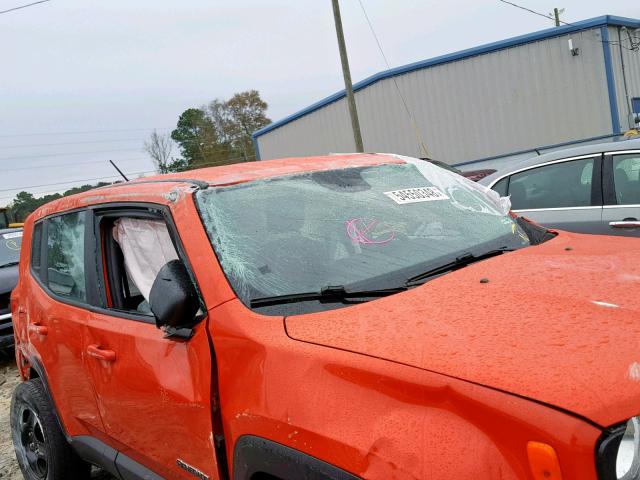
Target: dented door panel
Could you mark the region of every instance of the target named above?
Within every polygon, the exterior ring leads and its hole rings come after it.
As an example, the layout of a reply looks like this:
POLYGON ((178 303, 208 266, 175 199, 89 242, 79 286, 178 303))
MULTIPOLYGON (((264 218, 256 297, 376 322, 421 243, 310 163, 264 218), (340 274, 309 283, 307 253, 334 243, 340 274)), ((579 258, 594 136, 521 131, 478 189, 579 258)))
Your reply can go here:
POLYGON ((194 336, 188 341, 178 341, 164 338, 164 334, 152 324, 105 314, 94 314, 88 329, 87 344, 114 353, 114 358, 103 359, 86 355, 85 365, 92 377, 98 396, 98 402, 105 426, 105 434, 119 451, 167 478, 189 478, 188 474, 178 466, 178 460, 198 469, 213 479, 218 479, 213 441, 210 394, 211 390, 211 356, 204 321, 196 328, 194 336))

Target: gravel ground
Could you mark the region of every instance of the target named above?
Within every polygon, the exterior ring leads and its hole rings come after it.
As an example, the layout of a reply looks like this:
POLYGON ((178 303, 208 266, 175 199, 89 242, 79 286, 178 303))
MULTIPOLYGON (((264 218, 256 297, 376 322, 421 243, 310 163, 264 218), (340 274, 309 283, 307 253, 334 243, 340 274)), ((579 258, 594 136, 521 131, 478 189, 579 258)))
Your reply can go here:
POLYGON ((14 358, 7 356, 0 356, 0 479, 5 480, 20 480, 23 478, 16 461, 10 432, 9 413, 12 392, 19 380, 17 369, 14 358))
MULTIPOLYGON (((11 398, 13 390, 19 381, 18 373, 14 357, 0 354, 0 480, 23 480, 23 477, 17 464, 11 438, 9 415, 11 398)), ((92 480, 115 480, 113 477, 98 470, 94 469, 92 476, 92 480)))

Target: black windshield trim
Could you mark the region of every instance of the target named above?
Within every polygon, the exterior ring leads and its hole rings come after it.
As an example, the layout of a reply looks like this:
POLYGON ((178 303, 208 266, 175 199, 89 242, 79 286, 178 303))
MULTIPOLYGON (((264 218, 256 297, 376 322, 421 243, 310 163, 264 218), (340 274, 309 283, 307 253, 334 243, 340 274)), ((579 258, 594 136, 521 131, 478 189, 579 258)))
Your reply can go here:
POLYGON ((251 299, 249 303, 252 308, 256 308, 277 305, 295 303, 315 300, 324 303, 363 303, 365 298, 369 298, 373 299, 391 295, 405 291, 409 288, 405 287, 395 287, 384 289, 378 289, 355 291, 348 290, 343 286, 327 286, 316 292, 307 292, 281 295, 251 299), (359 302, 353 302, 354 299, 363 299, 359 302))
POLYGON ((502 248, 500 249, 491 250, 479 255, 474 255, 469 252, 459 256, 450 262, 440 266, 416 275, 407 279, 405 285, 408 286, 413 286, 423 283, 432 277, 468 266, 468 265, 512 251, 514 249, 502 248))

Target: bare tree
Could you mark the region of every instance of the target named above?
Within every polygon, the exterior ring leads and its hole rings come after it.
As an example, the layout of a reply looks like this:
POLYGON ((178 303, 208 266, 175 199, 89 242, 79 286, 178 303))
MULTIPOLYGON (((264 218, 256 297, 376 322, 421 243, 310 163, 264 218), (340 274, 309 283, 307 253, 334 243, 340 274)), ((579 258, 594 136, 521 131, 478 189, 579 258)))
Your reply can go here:
POLYGON ((173 143, 169 134, 161 135, 155 129, 151 134, 149 140, 144 143, 144 149, 151 157, 159 173, 168 173, 172 164, 171 154, 173 149, 173 143))

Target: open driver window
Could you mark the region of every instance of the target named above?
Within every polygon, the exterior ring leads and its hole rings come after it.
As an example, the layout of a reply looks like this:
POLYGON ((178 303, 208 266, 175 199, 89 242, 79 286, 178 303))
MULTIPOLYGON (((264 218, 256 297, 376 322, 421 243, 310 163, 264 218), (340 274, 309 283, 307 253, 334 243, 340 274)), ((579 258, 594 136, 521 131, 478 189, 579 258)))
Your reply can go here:
POLYGON ((104 216, 100 223, 106 303, 108 308, 135 314, 150 315, 149 296, 153 283, 160 269, 168 262, 178 258, 166 224, 162 217, 140 216, 122 216, 104 216))

